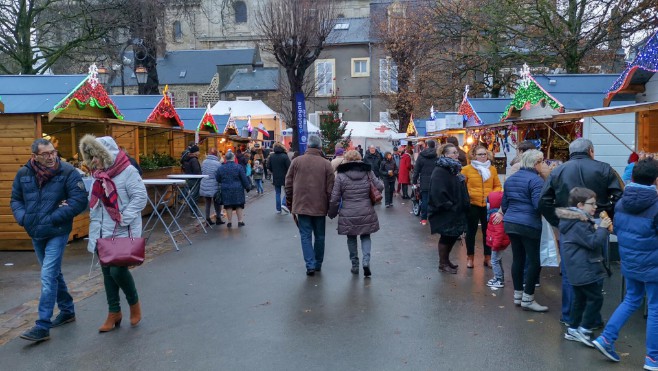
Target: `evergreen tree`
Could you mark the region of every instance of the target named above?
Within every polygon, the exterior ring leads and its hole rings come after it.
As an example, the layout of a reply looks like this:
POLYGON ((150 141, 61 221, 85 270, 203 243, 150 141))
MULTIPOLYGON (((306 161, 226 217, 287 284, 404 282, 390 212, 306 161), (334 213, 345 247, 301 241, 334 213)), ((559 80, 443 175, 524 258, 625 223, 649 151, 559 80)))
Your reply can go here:
POLYGON ((329 101, 328 108, 330 112, 325 115, 321 115, 320 130, 323 146, 323 150, 326 155, 333 154, 335 153, 335 145, 342 141, 342 138, 346 131, 347 122, 340 121, 338 97, 334 93, 329 101))

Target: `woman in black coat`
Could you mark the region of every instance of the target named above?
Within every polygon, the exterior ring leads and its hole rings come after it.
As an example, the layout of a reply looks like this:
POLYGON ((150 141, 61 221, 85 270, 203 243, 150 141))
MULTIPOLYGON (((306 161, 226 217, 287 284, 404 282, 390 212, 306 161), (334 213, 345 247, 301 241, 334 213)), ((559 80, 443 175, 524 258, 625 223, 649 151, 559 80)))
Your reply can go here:
POLYGON ((381 177, 384 182, 385 196, 385 204, 387 208, 392 206, 392 200, 395 189, 394 185, 398 174, 398 168, 392 155, 391 152, 386 152, 384 159, 380 164, 379 173, 381 177))
POLYGON ((458 160, 459 153, 457 148, 452 144, 445 144, 438 151, 440 156, 432 173, 430 182, 428 219, 431 227, 431 234, 437 233, 441 235, 438 243, 439 263, 439 271, 456 274, 458 265, 450 263, 449 255, 455 243, 466 230, 467 226, 466 216, 469 209, 470 202, 464 177, 461 173, 461 164, 458 160))
POLYGON ((232 218, 233 210, 237 214, 238 224, 238 228, 245 225, 243 218, 243 212, 245 201, 245 191, 251 190, 251 185, 242 166, 234 162, 235 155, 231 152, 227 152, 225 156, 225 164, 219 167, 216 172, 215 177, 220 186, 222 203, 227 213, 228 223, 225 225, 230 229, 232 226, 232 218))

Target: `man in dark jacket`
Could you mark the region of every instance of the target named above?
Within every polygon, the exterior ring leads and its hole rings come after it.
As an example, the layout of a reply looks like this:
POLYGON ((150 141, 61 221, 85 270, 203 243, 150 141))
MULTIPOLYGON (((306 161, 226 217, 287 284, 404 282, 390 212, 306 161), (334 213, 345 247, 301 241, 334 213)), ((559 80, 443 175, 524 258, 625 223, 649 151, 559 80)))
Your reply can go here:
MULTIPOLYGON (((588 188, 596 192, 597 204, 597 218, 600 211, 605 211, 612 217, 616 202, 621 198, 623 191, 623 186, 620 178, 614 169, 608 164, 594 159, 594 148, 591 140, 580 138, 573 141, 569 146, 570 160, 554 169, 544 185, 539 204, 542 214, 554 228, 559 225, 559 219, 554 212, 557 207, 568 207, 569 192, 576 187, 588 188)), ((565 270, 562 265, 562 322, 570 323, 571 319, 569 315, 573 297, 573 290, 570 284, 565 270)))
POLYGON ((291 163, 290 158, 289 158, 283 145, 278 142, 274 144, 273 153, 268 156, 267 167, 270 171, 272 175, 272 178, 275 191, 275 201, 277 214, 281 214, 282 210, 287 213, 290 212, 285 203, 285 193, 282 200, 281 198, 281 189, 285 184, 285 178, 291 163))
POLYGON ((434 169, 437 157, 436 142, 432 140, 426 141, 427 148, 420 152, 415 164, 412 182, 414 184, 420 183, 421 197, 421 202, 420 206, 421 210, 421 225, 427 225, 427 214, 429 198, 430 183, 431 175, 434 169))
POLYGON ((379 178, 380 174, 379 170, 382 159, 381 155, 378 152, 374 145, 370 145, 367 152, 363 158, 363 162, 369 164, 374 174, 379 178))
POLYGON ((77 170, 69 164, 59 160, 57 152, 51 142, 45 139, 36 139, 31 146, 32 155, 28 163, 19 170, 14 180, 11 195, 11 209, 18 224, 23 227, 31 238, 38 261, 41 267, 41 292, 38 309, 38 319, 34 327, 19 336, 24 339, 37 342, 50 339, 49 332, 51 327, 56 327, 75 321, 74 301, 69 293, 61 271, 61 264, 65 247, 71 230, 74 217, 86 209, 88 205, 87 193, 83 182, 77 170), (61 313, 51 322, 56 302, 61 313))
POLYGON ((320 271, 323 262, 324 252, 325 226, 329 203, 334 184, 334 172, 330 162, 323 157, 321 150, 321 139, 317 136, 311 135, 308 140, 308 148, 306 153, 294 159, 291 163, 285 180, 286 202, 292 213, 297 215, 298 226, 300 233, 302 249, 308 276, 313 276, 316 271, 320 271))
MULTIPOLYGON (((199 147, 195 143, 191 142, 186 150, 183 154, 181 160, 182 169, 185 174, 198 175, 202 175, 201 167, 198 159, 199 155, 199 147)), ((191 198, 195 203, 198 202, 199 192, 199 185, 200 179, 187 179, 187 189, 192 191, 191 198)), ((193 218, 195 213, 192 213, 193 218)))

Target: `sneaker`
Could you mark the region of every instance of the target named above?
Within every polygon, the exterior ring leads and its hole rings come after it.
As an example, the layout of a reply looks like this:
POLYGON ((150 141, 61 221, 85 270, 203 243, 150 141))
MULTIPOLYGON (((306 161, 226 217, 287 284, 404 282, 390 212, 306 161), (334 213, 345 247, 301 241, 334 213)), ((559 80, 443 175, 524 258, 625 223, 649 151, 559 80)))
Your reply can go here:
POLYGON ((290 214, 290 210, 286 207, 288 206, 282 205, 281 207, 282 211, 286 213, 286 214, 290 214))
POLYGON ((359 272, 359 267, 357 266, 353 266, 351 269, 351 273, 354 274, 358 274, 359 272))
POLYGON ((37 342, 45 341, 50 339, 49 330, 34 326, 30 330, 26 331, 20 335, 20 338, 30 341, 37 342))
MULTIPOLYGON (((615 352, 614 348, 614 344, 607 341, 603 336, 600 336, 592 342, 595 348, 596 348, 609 359, 615 362, 620 362, 620 356, 615 352)), ((645 368, 646 370, 646 365, 645 368)))
POLYGON ((309 276, 314 276, 315 274, 315 270, 313 269, 307 269, 306 271, 306 275, 309 276))
POLYGON ((648 356, 646 356, 645 359, 644 370, 657 371, 658 371, 658 360, 655 360, 648 356))
POLYGON ((589 347, 594 347, 590 339, 590 335, 588 331, 580 327, 576 329, 569 327, 563 337, 567 340, 580 342, 584 344, 589 347))
POLYGON ((503 283, 505 282, 497 278, 493 278, 489 280, 488 279, 487 286, 490 287, 499 288, 503 288, 505 284, 503 283))
POLYGON ((76 320, 75 315, 76 314, 70 313, 64 313, 60 312, 57 316, 52 322, 51 327, 52 328, 58 327, 68 323, 74 322, 76 320))
POLYGON ((427 220, 424 219, 420 221, 420 224, 424 226, 425 225, 427 225, 427 220))
POLYGON ((363 266, 363 269, 364 277, 370 277, 371 275, 371 271, 369 267, 370 266, 363 266))
POLYGON ((280 214, 279 215, 283 213, 281 212, 283 211, 280 210, 276 211, 276 214, 280 214))

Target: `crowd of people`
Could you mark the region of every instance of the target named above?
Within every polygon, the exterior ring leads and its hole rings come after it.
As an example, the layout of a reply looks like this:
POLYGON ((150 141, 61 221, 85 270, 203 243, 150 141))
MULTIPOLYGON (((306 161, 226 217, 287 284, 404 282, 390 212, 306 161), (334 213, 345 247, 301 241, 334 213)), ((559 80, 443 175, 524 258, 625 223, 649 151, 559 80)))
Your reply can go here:
MULTIPOLYGON (((568 326, 564 338, 596 348, 613 361, 621 360, 613 347, 625 322, 647 296, 648 309, 645 370, 658 370, 658 194, 658 161, 649 156, 634 161, 627 187, 609 164, 595 160, 593 142, 580 138, 569 144, 570 161, 550 167, 532 142, 520 142, 512 173, 502 185, 488 149, 480 144, 470 149, 470 162, 452 137, 442 144, 428 140, 414 162, 412 146, 383 154, 371 145, 363 156, 359 151, 337 148, 335 157, 329 161, 321 150, 322 139, 311 134, 305 154, 292 157, 279 142, 266 154, 257 146, 250 152, 242 148, 222 154, 212 147, 203 162, 199 164, 197 144, 191 143, 180 160, 185 172, 210 175, 200 183, 199 196, 204 197, 206 222, 232 227, 232 213, 237 214, 237 227, 245 226, 243 211, 247 192, 253 189, 263 193, 262 180, 271 177, 275 192, 276 213, 292 213, 299 232, 306 273, 310 277, 323 269, 326 216, 338 219, 338 235, 345 235, 351 273, 371 277, 372 234, 380 229, 376 206, 383 190, 384 208, 392 208, 394 194, 408 199, 408 185, 417 184, 421 193, 420 224, 430 224, 430 233, 438 234, 438 271, 454 275, 460 267, 449 259, 456 242, 462 238, 466 246, 466 268, 475 269, 476 234, 481 226, 483 266, 494 268, 487 286, 504 288, 505 276, 500 253, 509 242, 512 252, 513 302, 524 310, 540 312, 550 310, 535 300, 541 267, 542 232, 548 230, 558 236, 561 260, 562 292, 561 321, 568 326), (605 262, 610 232, 617 234, 622 271, 627 289, 624 300, 605 324, 601 316, 603 280, 610 274, 605 262), (604 331, 595 339, 593 331, 600 328, 604 331), (216 216, 213 222, 210 212, 213 205, 216 216), (222 221, 222 207, 228 213, 222 221)), ((147 200, 146 190, 137 170, 111 137, 86 136, 79 143, 84 163, 92 172, 94 183, 88 193, 77 170, 60 160, 52 143, 42 138, 32 144, 32 158, 18 171, 12 189, 11 206, 16 220, 32 237, 37 258, 42 267, 39 317, 34 327, 20 336, 31 341, 48 340, 50 329, 76 320, 73 302, 61 272, 61 259, 74 216, 90 207, 89 251, 95 252, 97 239, 107 235, 141 236, 141 214, 147 200), (52 321, 55 304, 61 311, 52 321)), ((137 326, 142 316, 136 286, 127 266, 102 266, 109 315, 98 331, 109 332, 122 322, 119 294, 123 291, 130 308, 130 325, 137 326)))

